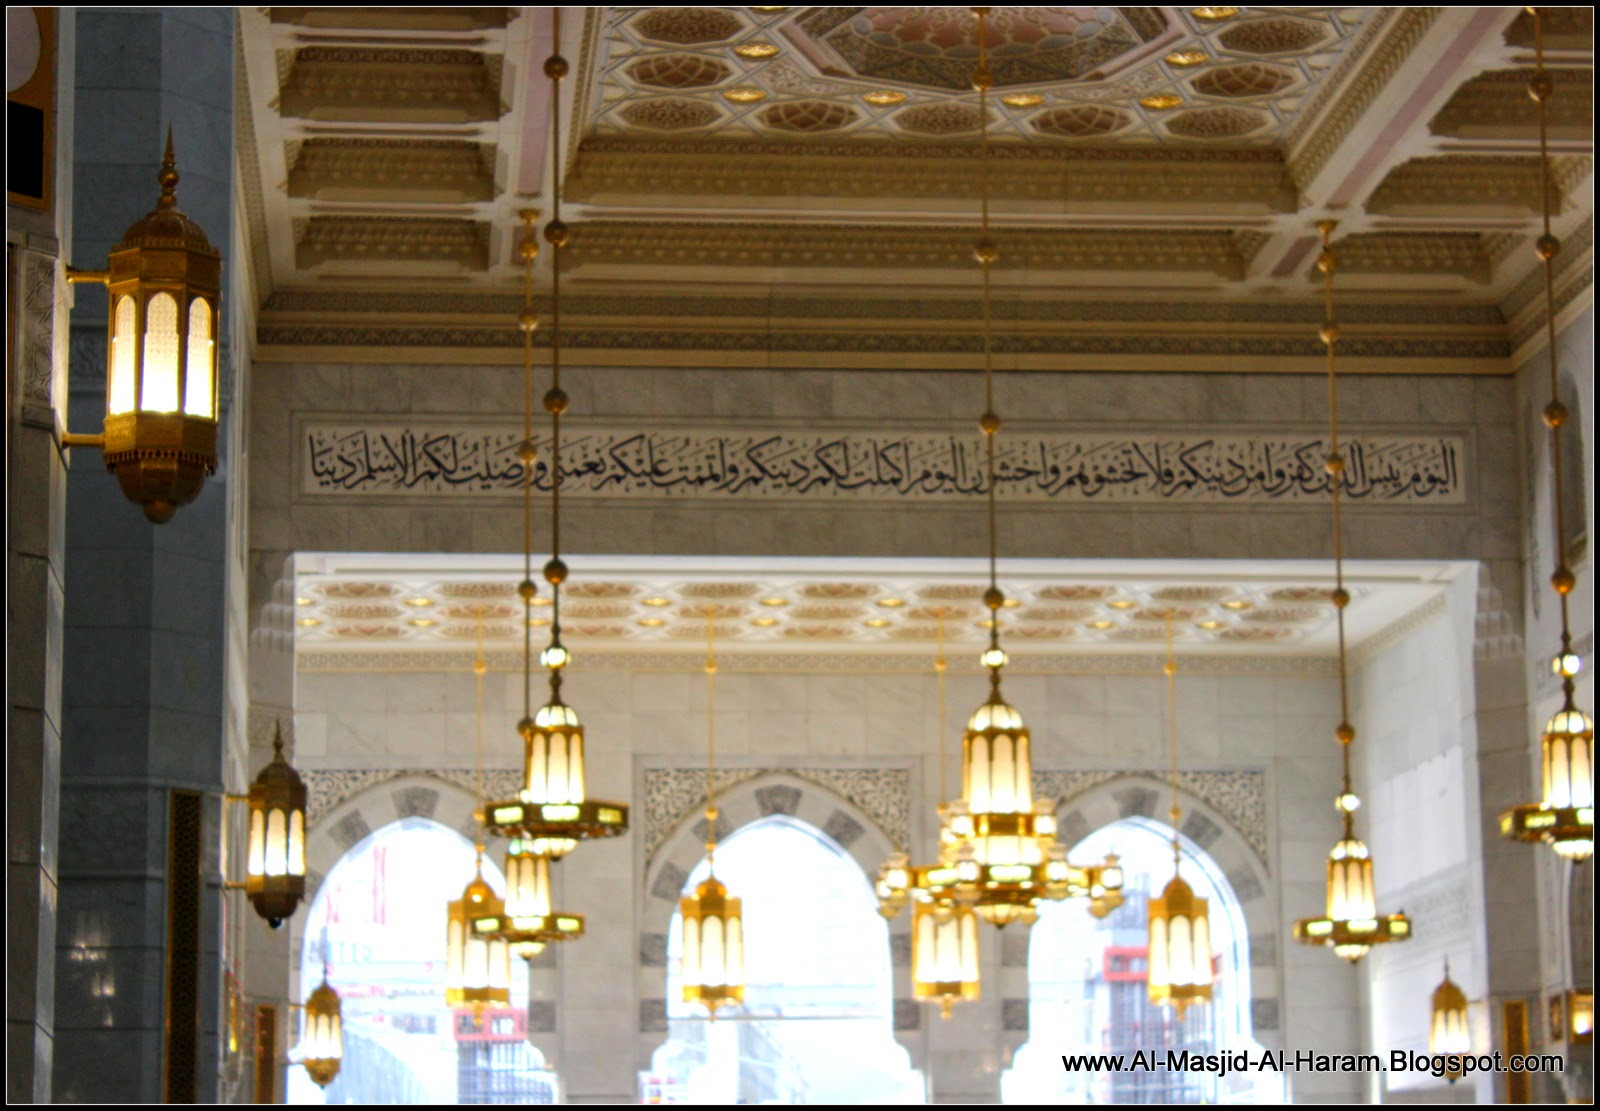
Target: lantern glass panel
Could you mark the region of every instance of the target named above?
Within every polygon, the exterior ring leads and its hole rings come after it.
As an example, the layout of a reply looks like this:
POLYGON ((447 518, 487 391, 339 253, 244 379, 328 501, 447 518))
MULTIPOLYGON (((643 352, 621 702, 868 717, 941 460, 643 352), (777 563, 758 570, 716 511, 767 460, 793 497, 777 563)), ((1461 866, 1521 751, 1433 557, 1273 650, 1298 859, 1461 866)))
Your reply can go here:
POLYGON ((262 810, 252 808, 250 815, 250 831, 248 843, 248 851, 247 874, 254 876, 259 876, 265 874, 265 815, 262 810))
POLYGON ((186 353, 184 410, 188 415, 214 419, 213 392, 214 342, 212 334, 212 314, 209 303, 203 298, 195 298, 190 304, 188 344, 186 353))
POLYGON ((136 307, 134 297, 124 295, 118 300, 115 313, 108 390, 108 415, 115 415, 133 412, 136 407, 136 351, 138 339, 136 331, 136 307))
POLYGON ((180 343, 177 302, 170 294, 163 292, 152 297, 147 306, 140 410, 152 412, 175 412, 179 410, 179 363, 180 343))
POLYGON ((304 812, 297 809, 290 814, 287 869, 290 875, 305 875, 305 867, 304 812))
POLYGON ((286 874, 287 825, 285 813, 279 809, 273 809, 267 814, 265 862, 265 875, 281 875, 286 874))

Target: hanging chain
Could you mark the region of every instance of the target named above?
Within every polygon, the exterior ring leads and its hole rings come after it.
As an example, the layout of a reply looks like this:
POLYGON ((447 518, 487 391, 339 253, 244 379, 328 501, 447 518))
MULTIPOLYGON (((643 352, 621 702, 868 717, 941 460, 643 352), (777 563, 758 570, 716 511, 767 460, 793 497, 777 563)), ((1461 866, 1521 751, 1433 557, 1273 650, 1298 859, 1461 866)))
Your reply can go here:
POLYGON ((718 813, 715 802, 714 758, 715 692, 715 676, 717 669, 714 651, 714 627, 715 608, 709 604, 706 608, 707 654, 704 668, 707 679, 707 801, 706 809, 707 831, 707 857, 709 863, 714 855, 718 813))
POLYGON ((536 228, 537 210, 524 208, 518 212, 524 226, 518 250, 524 264, 524 299, 518 324, 523 334, 524 403, 523 438, 517 450, 522 464, 524 576, 518 587, 524 606, 523 637, 523 730, 530 729, 532 724, 531 691, 531 661, 532 611, 537 589, 532 577, 534 460, 537 456, 532 430, 534 381, 533 358, 533 340, 537 322, 533 299, 534 285, 534 262, 539 250, 536 228))
POLYGON ((973 253, 982 273, 983 353, 986 408, 978 423, 985 438, 989 548, 989 585, 983 600, 990 611, 990 647, 984 662, 990 667, 992 691, 997 699, 1004 658, 999 645, 999 613, 1005 599, 998 587, 997 570, 997 524, 996 437, 1002 423, 994 407, 991 284, 991 269, 998 256, 998 249, 990 233, 989 114, 988 95, 994 81, 988 65, 986 19, 990 11, 988 7, 975 7, 978 59, 971 82, 979 95, 980 121, 980 161, 981 231, 973 253))
POLYGON ((945 653, 945 628, 944 621, 945 611, 942 606, 935 611, 937 622, 937 652, 934 664, 936 674, 938 725, 937 739, 938 761, 938 805, 942 807, 947 797, 946 764, 947 760, 945 739, 947 723, 946 712, 946 690, 948 663, 945 653))
POLYGON ((554 250, 551 258, 552 288, 551 360, 552 382, 542 401, 552 420, 551 462, 549 471, 551 487, 551 555, 544 568, 544 576, 552 588, 551 639, 547 660, 553 702, 559 702, 562 669, 568 655, 561 643, 560 607, 561 585, 568 577, 568 567, 561 558, 560 515, 560 493, 563 476, 561 464, 561 417, 568 407, 568 398, 561 385, 561 255, 570 238, 569 230, 560 217, 562 164, 560 84, 571 68, 561 53, 561 8, 551 8, 552 30, 552 53, 544 64, 544 73, 551 81, 552 191, 552 218, 545 226, 544 237, 554 250))
POLYGON ((1553 514, 1556 566, 1550 581, 1558 596, 1561 624, 1561 654, 1557 669, 1561 677, 1569 708, 1574 692, 1574 677, 1566 660, 1571 654, 1569 596, 1575 585, 1575 577, 1567 564, 1564 482, 1561 461, 1562 429, 1571 414, 1560 400, 1554 288, 1555 260, 1562 246, 1551 230, 1552 193, 1555 187, 1548 145, 1548 106, 1554 90, 1545 66, 1542 11, 1537 7, 1527 7, 1533 23, 1537 71, 1528 83, 1529 95, 1538 104, 1542 206, 1542 234, 1535 243, 1536 251, 1543 264, 1546 310, 1546 330, 1551 398, 1542 415, 1550 433, 1550 456, 1553 481, 1553 514))
POLYGON ((1175 681, 1177 669, 1174 648, 1173 612, 1169 607, 1164 614, 1165 627, 1166 657, 1163 668, 1167 685, 1167 710, 1169 741, 1169 763, 1171 794, 1170 816, 1173 830, 1172 842, 1175 870, 1180 858, 1179 825, 1181 810, 1179 801, 1177 760, 1178 744, 1175 681))
POLYGON ((486 818, 486 796, 482 763, 483 705, 483 687, 486 664, 484 653, 484 608, 481 604, 477 609, 476 652, 472 668, 475 676, 475 774, 477 797, 476 819, 477 823, 476 866, 478 874, 481 879, 484 846, 483 829, 486 818))
MULTIPOLYGON (((1333 277, 1337 262, 1330 238, 1338 223, 1332 220, 1321 220, 1317 224, 1323 246, 1316 265, 1323 275, 1325 319, 1318 333, 1327 350, 1327 372, 1329 407, 1329 449, 1325 463, 1331 499, 1335 573, 1335 586, 1329 595, 1337 614, 1340 721, 1336 729, 1336 738, 1340 744, 1342 764, 1342 795, 1349 795, 1352 789, 1350 748, 1355 738, 1355 730, 1350 721, 1345 613, 1350 597, 1343 578, 1341 497, 1346 461, 1339 448, 1336 349, 1339 331, 1334 312, 1333 277)), ((1342 808, 1347 839, 1352 836, 1353 820, 1350 809, 1342 808)))

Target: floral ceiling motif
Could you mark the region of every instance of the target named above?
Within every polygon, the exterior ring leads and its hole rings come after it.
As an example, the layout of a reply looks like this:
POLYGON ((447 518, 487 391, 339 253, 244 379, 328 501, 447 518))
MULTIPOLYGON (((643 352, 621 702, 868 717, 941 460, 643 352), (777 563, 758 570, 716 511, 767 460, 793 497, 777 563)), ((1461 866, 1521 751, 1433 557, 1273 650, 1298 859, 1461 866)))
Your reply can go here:
MULTIPOLYGON (((597 135, 797 139, 817 134, 908 143, 972 136, 980 123, 969 77, 976 57, 975 20, 967 8, 790 8, 773 11, 745 8, 612 9, 586 129, 597 135), (663 88, 680 94, 664 101, 663 88)), ((1369 8, 1249 8, 1225 19, 1200 19, 1188 8, 992 8, 988 39, 997 86, 991 98, 990 134, 998 141, 1102 140, 1137 144, 1280 145, 1360 32, 1369 8)))

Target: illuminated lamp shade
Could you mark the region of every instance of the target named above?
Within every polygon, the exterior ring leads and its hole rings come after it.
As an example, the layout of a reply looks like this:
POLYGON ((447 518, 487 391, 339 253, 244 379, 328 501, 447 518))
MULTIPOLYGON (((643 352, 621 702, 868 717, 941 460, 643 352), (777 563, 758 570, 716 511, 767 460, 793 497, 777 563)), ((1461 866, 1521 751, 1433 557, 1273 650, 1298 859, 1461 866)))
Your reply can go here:
POLYGON ((712 874, 698 886, 694 895, 682 898, 680 905, 682 925, 682 997, 684 1002, 702 1004, 714 1021, 718 1009, 742 1004, 744 996, 744 970, 741 899, 727 896, 726 888, 712 874))
MULTIPOLYGON (((507 853, 505 871, 507 882, 507 896, 505 902, 505 915, 510 919, 529 918, 548 918, 552 913, 551 887, 548 857, 527 851, 520 842, 514 842, 507 853)), ((512 943, 512 951, 515 956, 531 960, 546 948, 544 941, 520 940, 512 943)))
POLYGON ((1591 1045, 1593 1038, 1593 990, 1575 990, 1568 993, 1568 1037, 1572 1045, 1591 1045))
POLYGON ((1542 740, 1543 772, 1543 807, 1548 810, 1589 811, 1586 834, 1581 820, 1575 832, 1555 831, 1549 836, 1550 844, 1556 853, 1566 859, 1580 862, 1592 854, 1593 768, 1593 721, 1588 715, 1576 709, 1570 704, 1547 721, 1542 740))
MULTIPOLYGON (((1372 865, 1365 843, 1349 835, 1336 844, 1330 855, 1327 868, 1327 918, 1335 922, 1367 921, 1376 918, 1372 865)), ((1370 946, 1352 943, 1335 945, 1336 954, 1354 964, 1367 953, 1370 946)))
POLYGON ((950 1019, 952 1004, 979 998, 981 989, 979 966, 977 916, 971 908, 956 904, 942 904, 918 900, 913 909, 912 950, 913 993, 917 1000, 938 1002, 942 1018, 950 1019))
POLYGON ((308 791, 293 767, 284 759, 281 727, 275 727, 273 760, 262 769, 251 786, 247 797, 249 816, 245 893, 257 912, 275 929, 296 909, 305 894, 305 815, 308 791))
MULTIPOLYGON (((586 800, 584 757, 584 729, 575 711, 560 701, 553 701, 540 709, 531 721, 524 719, 519 725, 525 747, 525 772, 521 798, 524 802, 539 804, 579 804, 586 800)), ((553 859, 559 859, 576 846, 576 839, 561 837, 539 838, 535 850, 553 859)))
POLYGON ((911 873, 909 859, 906 853, 892 853, 884 861, 875 884, 875 892, 879 901, 878 911, 883 917, 893 919, 904 907, 910 898, 911 873))
MULTIPOLYGON (((1444 979, 1432 994, 1429 1034, 1429 1053, 1439 1055, 1465 1055, 1471 1053, 1471 1041, 1468 1024, 1468 1000, 1459 986, 1450 979, 1447 961, 1444 979)), ((1453 1084, 1463 1075, 1460 1069, 1446 1072, 1449 1083, 1453 1084)))
POLYGON ((305 1006, 305 1038, 302 1048, 302 1061, 311 1079, 321 1088, 326 1088, 339 1073, 342 1059, 342 1025, 340 997, 328 982, 325 970, 323 982, 312 992, 305 1006))
POLYGON ((1176 1007, 1180 1018, 1191 1004, 1210 1001, 1212 995, 1212 969, 1207 900, 1194 895, 1188 884, 1179 876, 1174 876, 1159 898, 1149 900, 1148 908, 1149 942, 1148 973, 1148 996, 1153 1003, 1176 1007))
POLYGON ((170 130, 159 180, 162 190, 154 210, 128 228, 109 253, 108 271, 68 271, 69 281, 105 283, 108 295, 108 347, 106 377, 106 410, 102 436, 66 436, 68 446, 99 446, 128 499, 141 505, 147 518, 156 524, 169 520, 177 508, 193 501, 217 464, 218 350, 221 260, 200 226, 177 209, 174 189, 178 180, 170 130))
POLYGON ((996 686, 987 702, 979 707, 969 720, 963 739, 963 798, 970 814, 1033 813, 1029 732, 1017 710, 1002 701, 996 686))
POLYGON ((504 906, 481 875, 481 851, 476 874, 463 891, 461 898, 448 904, 448 940, 445 1002, 452 1007, 469 1006, 475 1009, 509 1002, 509 949, 504 939, 476 930, 476 919, 504 914, 504 906))

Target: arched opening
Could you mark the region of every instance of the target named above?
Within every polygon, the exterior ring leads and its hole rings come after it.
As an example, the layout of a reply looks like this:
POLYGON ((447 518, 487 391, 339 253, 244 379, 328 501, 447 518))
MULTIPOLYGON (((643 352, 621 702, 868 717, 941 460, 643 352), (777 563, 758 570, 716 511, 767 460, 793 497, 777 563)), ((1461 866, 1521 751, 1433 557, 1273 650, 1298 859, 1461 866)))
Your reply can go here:
MULTIPOLYGON (((746 986, 744 1007, 711 1023, 700 1009, 681 1002, 681 915, 674 913, 667 957, 668 1041, 655 1052, 649 1085, 663 1102, 816 1103, 923 1102, 924 1082, 893 1035, 893 975, 887 925, 877 911, 872 889, 858 865, 831 840, 805 823, 773 815, 741 828, 716 849, 716 874, 743 903, 746 986)), ((704 879, 709 869, 703 859, 686 881, 686 894, 704 879)))
POLYGON ((1197 896, 1208 899, 1215 979, 1211 1003, 1190 1008, 1184 1018, 1149 1001, 1147 991, 1147 900, 1160 893, 1172 875, 1171 828, 1143 818, 1127 818, 1100 829, 1072 848, 1072 859, 1098 859, 1108 852, 1119 852, 1125 872, 1124 904, 1103 918, 1094 919, 1083 899, 1044 904, 1030 936, 1028 972, 1030 1041, 1017 1051, 1012 1067, 1002 1079, 1002 1098, 1017 1103, 1216 1103, 1283 1102, 1284 1085, 1276 1072, 1219 1073, 1168 1068, 1168 1054, 1248 1050, 1256 1064, 1264 1053, 1252 1035, 1248 931, 1239 901, 1216 863, 1184 837, 1182 874, 1197 896), (1118 1071, 1099 1068, 1066 1069, 1062 1056, 1123 1054, 1130 1066, 1118 1071), (1158 1068, 1131 1068, 1136 1051, 1157 1054, 1158 1068))
MULTIPOLYGON (((301 961, 302 995, 321 981, 326 960, 330 983, 340 993, 345 1051, 339 1074, 326 1090, 318 1089, 301 1068, 290 1069, 286 1103, 554 1103, 555 1081, 537 1050, 526 1042, 528 979, 520 962, 513 962, 510 1004, 475 1016, 469 1008, 453 1010, 444 1001, 446 966, 446 903, 459 897, 473 873, 474 846, 454 830, 427 819, 412 817, 384 826, 347 851, 327 875, 307 912, 301 961)), ((505 893, 502 873, 486 857, 483 875, 497 894, 505 893)), ((299 1041, 297 1020, 291 1042, 299 1041)))

